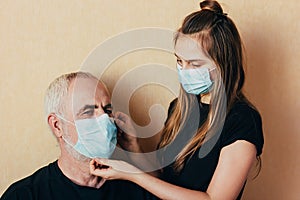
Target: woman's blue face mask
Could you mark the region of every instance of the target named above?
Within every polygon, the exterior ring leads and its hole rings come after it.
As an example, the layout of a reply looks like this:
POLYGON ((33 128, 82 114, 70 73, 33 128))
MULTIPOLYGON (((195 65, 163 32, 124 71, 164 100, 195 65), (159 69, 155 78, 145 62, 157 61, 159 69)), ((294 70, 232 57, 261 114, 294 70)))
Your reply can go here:
POLYGON ((204 67, 186 69, 182 69, 181 65, 177 65, 177 69, 179 78, 179 82, 180 82, 184 90, 188 93, 197 95, 202 94, 208 93, 211 88, 213 84, 210 77, 210 71, 214 69, 209 70, 208 68, 204 67))

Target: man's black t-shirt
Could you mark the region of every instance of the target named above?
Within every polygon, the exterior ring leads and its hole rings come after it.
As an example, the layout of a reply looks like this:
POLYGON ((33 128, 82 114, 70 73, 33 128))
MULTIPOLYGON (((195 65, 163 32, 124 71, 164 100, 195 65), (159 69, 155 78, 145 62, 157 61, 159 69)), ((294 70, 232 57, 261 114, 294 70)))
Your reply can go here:
MULTIPOLYGON (((233 143, 238 140, 245 140, 255 145, 257 151, 257 155, 261 155, 264 141, 263 137, 261 117, 257 111, 245 103, 243 102, 237 102, 226 116, 223 128, 212 150, 203 158, 199 158, 199 151, 201 148, 196 151, 190 159, 187 159, 183 168, 180 172, 175 172, 173 163, 163 168, 162 179, 168 182, 182 187, 205 192, 206 191, 211 180, 219 160, 220 153, 222 148, 233 143)), ((199 126, 202 125, 207 117, 209 109, 209 104, 202 104, 199 106, 200 112, 199 126)), ((176 103, 176 99, 170 104, 168 116, 171 114, 176 103)), ((243 191, 242 189, 237 199, 240 199, 243 191)), ((175 147, 176 145, 176 140, 178 136, 175 140, 175 147)))
POLYGON ((84 186, 80 186, 74 183, 65 176, 58 167, 57 160, 47 166, 40 169, 30 176, 19 181, 11 185, 3 195, 2 194, 1 200, 70 200, 82 200, 123 199, 121 200, 128 199, 150 199, 155 198, 140 187, 133 183, 125 181, 117 180, 111 181, 107 181, 98 189, 84 186))

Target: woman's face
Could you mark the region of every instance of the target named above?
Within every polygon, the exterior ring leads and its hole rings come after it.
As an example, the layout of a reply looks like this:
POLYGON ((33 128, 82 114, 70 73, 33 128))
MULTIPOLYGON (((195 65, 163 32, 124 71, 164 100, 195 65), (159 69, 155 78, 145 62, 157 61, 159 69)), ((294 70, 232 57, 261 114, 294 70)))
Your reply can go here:
POLYGON ((192 38, 188 36, 181 34, 180 34, 176 42, 175 47, 175 55, 177 58, 177 63, 181 69, 189 69, 201 67, 205 67, 211 70, 215 68, 214 64, 204 52, 202 48, 195 39, 192 38))

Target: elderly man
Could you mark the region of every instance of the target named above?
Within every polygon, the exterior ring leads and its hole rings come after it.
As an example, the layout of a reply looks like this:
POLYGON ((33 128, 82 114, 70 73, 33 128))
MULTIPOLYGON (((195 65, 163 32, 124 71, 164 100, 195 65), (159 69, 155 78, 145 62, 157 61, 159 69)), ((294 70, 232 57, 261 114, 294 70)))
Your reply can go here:
POLYGON ((80 199, 84 200, 89 199, 145 199, 152 198, 149 194, 136 185, 123 181, 106 181, 98 177, 91 175, 89 171, 89 163, 91 159, 96 157, 105 158, 110 157, 113 152, 116 145, 116 139, 117 129, 111 118, 112 110, 110 96, 106 86, 95 77, 88 73, 82 72, 77 72, 60 76, 49 85, 45 98, 45 106, 47 121, 52 132, 56 137, 60 147, 61 153, 58 160, 40 169, 33 174, 11 185, 3 195, 0 200, 25 199, 39 199, 44 200, 53 199, 57 200, 64 199, 80 199))

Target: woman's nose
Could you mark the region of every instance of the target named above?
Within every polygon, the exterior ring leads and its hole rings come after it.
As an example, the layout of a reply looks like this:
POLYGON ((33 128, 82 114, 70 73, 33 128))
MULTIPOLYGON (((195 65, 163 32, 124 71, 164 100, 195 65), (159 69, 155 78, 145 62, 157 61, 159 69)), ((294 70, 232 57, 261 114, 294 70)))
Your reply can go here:
POLYGON ((182 69, 191 69, 192 67, 190 63, 191 62, 186 61, 182 61, 182 67, 181 65, 182 69))

